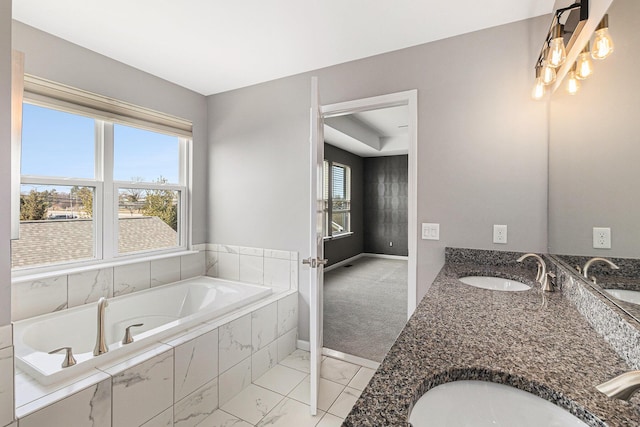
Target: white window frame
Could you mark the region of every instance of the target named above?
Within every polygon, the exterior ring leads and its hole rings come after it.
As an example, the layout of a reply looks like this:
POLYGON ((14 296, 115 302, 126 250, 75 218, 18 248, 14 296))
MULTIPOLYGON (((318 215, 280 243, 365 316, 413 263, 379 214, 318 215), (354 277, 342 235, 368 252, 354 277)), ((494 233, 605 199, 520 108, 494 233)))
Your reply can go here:
MULTIPOLYGON (((113 120, 104 119, 108 114, 96 114, 80 105, 73 105, 69 100, 52 98, 36 91, 33 93, 25 92, 23 102, 37 106, 92 118, 95 124, 94 179, 85 179, 28 175, 21 175, 19 183, 14 183, 18 188, 23 184, 94 187, 93 229, 94 239, 94 258, 89 260, 69 261, 53 264, 29 266, 12 269, 12 277, 20 277, 53 273, 62 273, 68 270, 82 270, 145 260, 160 257, 187 253, 192 244, 192 210, 190 197, 192 180, 191 176, 192 148, 191 130, 187 130, 186 121, 122 102, 118 103, 119 111, 127 111, 124 107, 131 107, 138 116, 131 120, 118 116, 113 120), (142 189, 180 191, 180 197, 178 209, 178 241, 175 247, 118 254, 118 200, 119 188, 138 188, 142 189), (179 183, 160 184, 158 183, 113 181, 114 153, 114 127, 115 123, 175 136, 179 142, 179 183), (172 125, 172 119, 182 127, 173 132, 169 132, 170 127, 151 123, 146 127, 140 118, 149 113, 155 120, 164 119, 172 125)), ((77 96, 89 93, 46 81, 50 87, 61 88, 77 96)), ((112 103, 115 101, 90 93, 95 104, 105 100, 112 103)), ((45 80, 25 75, 27 81, 41 82, 45 80)), ((18 164, 12 163, 12 169, 20 170, 21 166, 18 159, 18 164)))
MULTIPOLYGON (((328 167, 326 169, 328 176, 323 182, 328 185, 328 198, 325 209, 326 215, 325 233, 324 240, 328 240, 337 239, 349 236, 353 234, 351 227, 351 166, 338 162, 332 161, 325 159, 323 165, 323 169, 325 163, 328 167), (345 231, 334 233, 332 228, 333 206, 333 166, 342 167, 345 171, 345 189, 346 199, 349 204, 349 210, 339 211, 347 213, 347 226, 345 231)), ((323 187, 323 193, 326 191, 323 187)))

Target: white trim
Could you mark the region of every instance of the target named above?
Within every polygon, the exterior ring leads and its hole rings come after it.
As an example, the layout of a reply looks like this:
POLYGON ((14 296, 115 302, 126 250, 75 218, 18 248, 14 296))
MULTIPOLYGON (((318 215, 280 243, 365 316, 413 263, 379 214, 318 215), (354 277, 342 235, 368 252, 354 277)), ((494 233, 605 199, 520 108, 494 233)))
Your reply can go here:
POLYGON ((11 165, 10 186, 11 194, 10 220, 11 230, 11 240, 19 239, 20 211, 20 183, 21 153, 23 95, 24 79, 24 53, 12 49, 11 101, 11 141, 10 145, 11 165))
POLYGON ((337 240, 351 236, 354 234, 352 231, 348 231, 350 232, 341 233, 336 235, 328 236, 324 236, 323 239, 325 241, 337 240))
POLYGON ((408 99, 409 114, 408 131, 409 140, 408 169, 408 267, 408 288, 407 319, 409 319, 415 310, 417 305, 417 252, 418 238, 417 215, 417 200, 418 142, 418 119, 417 90, 412 90, 404 93, 408 99))
POLYGON ((363 256, 373 258, 385 259, 402 260, 408 261, 409 257, 408 256, 392 255, 385 254, 369 253, 364 253, 363 256))
POLYGON ((117 261, 105 262, 98 263, 94 262, 87 263, 81 266, 66 268, 60 268, 60 264, 56 265, 57 269, 53 270, 30 274, 28 273, 27 269, 13 271, 11 284, 45 279, 47 278, 103 269, 127 265, 177 257, 188 255, 196 254, 200 252, 199 250, 180 250, 151 256, 139 257, 130 257, 126 258, 122 257, 118 258, 117 261))
POLYGON ((336 269, 352 262, 356 261, 356 260, 365 256, 366 255, 362 253, 357 255, 356 255, 347 259, 343 260, 324 268, 324 272, 328 272, 334 269, 336 269))
MULTIPOLYGON (((340 360, 355 364, 371 369, 377 370, 380 365, 380 363, 367 359, 323 347, 322 350, 322 354, 329 357, 340 360)), ((310 351, 310 346, 309 341, 297 340, 296 348, 305 351, 310 351)))
POLYGON ((409 110, 408 132, 409 140, 408 158, 409 160, 408 171, 408 282, 407 319, 413 314, 417 304, 417 243, 418 239, 417 214, 417 164, 418 160, 417 143, 418 112, 417 107, 417 89, 406 91, 322 106, 321 110, 323 117, 335 117, 365 111, 402 105, 407 105, 409 110))
POLYGON ((336 359, 359 365, 370 369, 377 370, 380 365, 380 363, 353 355, 330 349, 323 347, 323 355, 336 359))

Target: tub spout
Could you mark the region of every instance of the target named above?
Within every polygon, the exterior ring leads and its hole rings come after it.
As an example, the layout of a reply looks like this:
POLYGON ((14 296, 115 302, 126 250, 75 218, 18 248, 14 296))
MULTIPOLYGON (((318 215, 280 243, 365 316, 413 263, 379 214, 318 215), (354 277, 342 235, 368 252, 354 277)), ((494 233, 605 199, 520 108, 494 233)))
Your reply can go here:
POLYGON ((596 386, 599 391, 610 397, 626 400, 630 399, 632 395, 640 389, 640 371, 629 371, 618 376, 606 382, 596 386))
POLYGON ((105 310, 108 305, 108 301, 105 297, 101 297, 98 302, 97 311, 97 327, 96 344, 93 352, 94 356, 98 356, 109 351, 105 341, 105 326, 104 322, 105 318, 105 310))

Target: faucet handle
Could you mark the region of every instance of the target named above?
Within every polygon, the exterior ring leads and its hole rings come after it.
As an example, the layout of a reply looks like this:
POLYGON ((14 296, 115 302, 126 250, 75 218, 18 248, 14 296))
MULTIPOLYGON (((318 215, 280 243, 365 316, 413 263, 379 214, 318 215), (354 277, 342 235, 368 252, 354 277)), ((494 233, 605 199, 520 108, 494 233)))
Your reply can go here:
POLYGON ((73 355, 72 351, 72 347, 62 347, 48 352, 48 354, 53 354, 66 350, 66 354, 61 366, 62 368, 66 368, 74 365, 77 363, 73 355))
POLYGON ((130 329, 134 327, 140 327, 144 325, 143 323, 139 323, 137 324, 133 324, 127 327, 126 326, 125 332, 124 339, 123 337, 122 344, 124 345, 132 343, 134 340, 131 334, 130 329))

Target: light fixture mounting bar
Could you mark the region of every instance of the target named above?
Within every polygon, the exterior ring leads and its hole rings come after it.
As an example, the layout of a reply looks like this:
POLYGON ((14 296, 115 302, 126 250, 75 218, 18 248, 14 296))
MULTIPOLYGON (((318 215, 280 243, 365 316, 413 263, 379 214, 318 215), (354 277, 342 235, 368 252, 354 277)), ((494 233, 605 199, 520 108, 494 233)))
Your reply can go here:
POLYGON ((589 0, 580 0, 566 7, 555 10, 551 24, 535 65, 536 67, 541 66, 545 58, 544 52, 549 46, 553 36, 554 30, 557 24, 560 24, 560 20, 563 14, 568 11, 578 9, 580 14, 579 19, 579 23, 573 32, 572 36, 569 43, 567 43, 567 49, 571 48, 575 40, 574 35, 578 34, 586 22, 589 16, 589 0))

